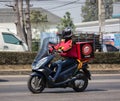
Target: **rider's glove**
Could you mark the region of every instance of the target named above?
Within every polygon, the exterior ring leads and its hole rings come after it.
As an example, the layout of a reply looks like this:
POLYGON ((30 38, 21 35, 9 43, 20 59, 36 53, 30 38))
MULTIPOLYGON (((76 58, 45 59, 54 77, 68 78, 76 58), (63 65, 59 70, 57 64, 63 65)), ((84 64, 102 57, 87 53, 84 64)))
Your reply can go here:
POLYGON ((58 52, 61 53, 63 52, 62 49, 58 49, 58 52))

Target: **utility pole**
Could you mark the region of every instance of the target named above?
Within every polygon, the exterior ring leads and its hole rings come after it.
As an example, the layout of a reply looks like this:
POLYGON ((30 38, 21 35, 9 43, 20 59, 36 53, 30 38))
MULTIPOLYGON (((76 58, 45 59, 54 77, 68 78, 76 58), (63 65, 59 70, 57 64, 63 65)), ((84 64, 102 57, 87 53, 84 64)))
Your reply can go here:
POLYGON ((26 14, 25 12, 26 18, 26 26, 27 36, 27 40, 29 51, 33 50, 32 49, 32 34, 31 29, 30 16, 30 0, 26 0, 26 14))
POLYGON ((103 0, 98 0, 98 10, 100 11, 98 11, 99 25, 99 35, 100 35, 99 39, 101 46, 101 51, 103 51, 103 35, 105 32, 105 9, 103 0))
POLYGON ((22 39, 22 35, 21 32, 22 34, 21 29, 20 18, 19 7, 18 3, 19 1, 18 0, 14 0, 15 2, 13 9, 14 7, 13 11, 14 10, 16 15, 16 19, 15 24, 16 24, 17 32, 18 36, 22 39))
POLYGON ((27 37, 26 39, 27 36, 25 30, 25 26, 24 22, 25 24, 24 20, 24 16, 23 12, 24 14, 23 9, 24 11, 23 6, 23 0, 19 0, 18 2, 19 6, 19 11, 20 19, 21 29, 22 33, 20 34, 22 34, 22 38, 25 43, 27 43, 27 37))

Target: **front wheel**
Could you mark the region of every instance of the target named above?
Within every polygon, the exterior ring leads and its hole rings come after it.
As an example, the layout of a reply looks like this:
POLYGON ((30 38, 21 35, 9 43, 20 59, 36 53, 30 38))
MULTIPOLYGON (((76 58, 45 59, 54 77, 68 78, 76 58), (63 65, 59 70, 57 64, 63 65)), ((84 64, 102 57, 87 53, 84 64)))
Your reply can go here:
POLYGON ((83 76, 82 77, 78 79, 73 82, 73 87, 74 91, 78 92, 82 92, 87 88, 88 84, 88 79, 85 75, 83 76))
POLYGON ((28 82, 28 89, 33 93, 40 93, 44 90, 45 86, 45 79, 43 75, 38 75, 40 76, 36 75, 33 75, 35 76, 30 76, 28 82))

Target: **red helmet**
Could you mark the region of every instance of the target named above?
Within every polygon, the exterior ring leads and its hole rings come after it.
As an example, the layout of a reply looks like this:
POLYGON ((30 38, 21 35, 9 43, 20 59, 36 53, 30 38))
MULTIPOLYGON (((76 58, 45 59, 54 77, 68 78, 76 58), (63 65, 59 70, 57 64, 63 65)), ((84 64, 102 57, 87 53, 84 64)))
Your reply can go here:
POLYGON ((73 34, 72 29, 69 27, 68 27, 64 29, 62 33, 63 38, 68 39, 66 38, 71 38, 73 34))

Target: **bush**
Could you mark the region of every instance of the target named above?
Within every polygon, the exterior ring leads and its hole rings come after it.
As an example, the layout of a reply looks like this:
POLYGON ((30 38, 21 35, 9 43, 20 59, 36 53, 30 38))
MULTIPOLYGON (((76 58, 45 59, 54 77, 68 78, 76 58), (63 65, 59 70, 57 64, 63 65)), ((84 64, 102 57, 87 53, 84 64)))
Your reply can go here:
POLYGON ((95 53, 95 57, 91 63, 96 64, 120 64, 120 53, 115 52, 105 53, 101 53, 103 52, 99 53, 95 53))
MULTIPOLYGON (((33 61, 37 53, 35 52, 0 52, 0 65, 23 65, 32 64, 33 61)), ((95 58, 91 61, 89 62, 92 64, 120 64, 120 53, 95 53, 95 58)), ((59 59, 60 57, 61 56, 57 56, 54 60, 55 61, 59 59)))
POLYGON ((0 52, 0 65, 8 65, 8 64, 12 65, 16 65, 23 64, 23 65, 27 64, 31 64, 34 59, 36 55, 36 53, 28 52, 0 52))

